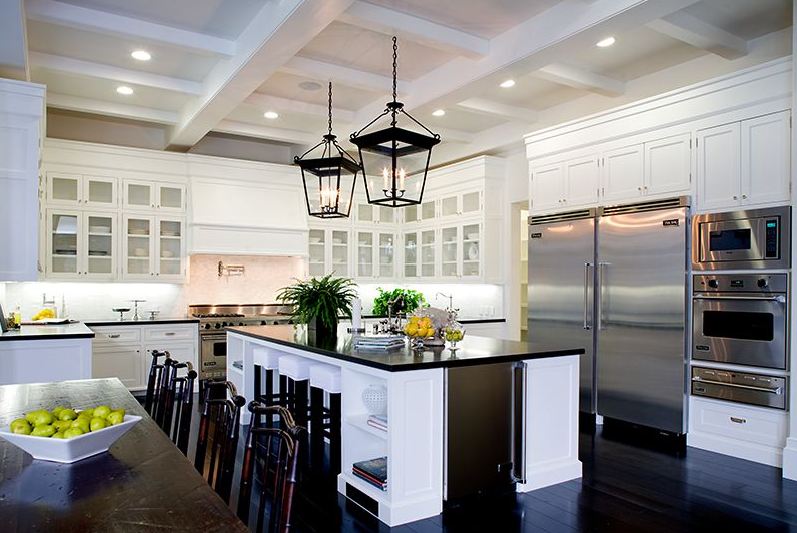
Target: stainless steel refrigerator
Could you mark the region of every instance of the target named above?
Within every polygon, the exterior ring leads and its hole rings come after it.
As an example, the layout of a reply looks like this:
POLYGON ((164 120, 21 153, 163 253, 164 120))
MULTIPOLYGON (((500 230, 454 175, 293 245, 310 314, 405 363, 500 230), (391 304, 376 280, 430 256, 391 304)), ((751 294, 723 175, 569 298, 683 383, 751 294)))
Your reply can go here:
POLYGON ((581 366, 581 410, 678 434, 685 433, 687 308, 688 286, 689 209, 687 197, 665 200, 545 216, 529 217, 529 338, 553 347, 579 345, 586 349, 581 366))

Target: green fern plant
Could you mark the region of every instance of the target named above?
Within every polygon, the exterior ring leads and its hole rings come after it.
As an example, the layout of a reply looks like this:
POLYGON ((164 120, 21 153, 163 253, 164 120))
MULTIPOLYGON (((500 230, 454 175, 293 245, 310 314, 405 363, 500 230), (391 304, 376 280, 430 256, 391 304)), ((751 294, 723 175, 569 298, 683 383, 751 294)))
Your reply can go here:
POLYGON ((292 306, 294 310, 293 319, 298 323, 310 324, 315 320, 327 329, 334 331, 340 316, 351 318, 351 302, 357 295, 355 282, 348 278, 334 278, 330 274, 320 278, 311 278, 307 280, 296 280, 295 284, 280 289, 277 298, 282 304, 292 306))

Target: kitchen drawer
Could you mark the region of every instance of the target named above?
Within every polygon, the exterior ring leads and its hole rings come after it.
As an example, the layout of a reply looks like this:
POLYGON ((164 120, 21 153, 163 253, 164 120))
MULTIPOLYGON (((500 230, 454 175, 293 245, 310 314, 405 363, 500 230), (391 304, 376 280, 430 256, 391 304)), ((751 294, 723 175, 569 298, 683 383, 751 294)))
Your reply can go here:
POLYGON ((690 432, 708 433, 757 444, 782 448, 785 444, 787 435, 788 421, 787 414, 780 410, 755 407, 720 401, 691 397, 690 402, 690 432))
POLYGON ((148 342, 153 341, 164 341, 193 340, 198 334, 198 328, 196 324, 191 325, 157 326, 147 327, 143 328, 144 341, 148 342))
POLYGON ((125 326, 123 327, 100 327, 90 328, 95 332, 94 346, 104 346, 109 347, 114 346, 134 344, 140 344, 141 338, 141 328, 125 326))

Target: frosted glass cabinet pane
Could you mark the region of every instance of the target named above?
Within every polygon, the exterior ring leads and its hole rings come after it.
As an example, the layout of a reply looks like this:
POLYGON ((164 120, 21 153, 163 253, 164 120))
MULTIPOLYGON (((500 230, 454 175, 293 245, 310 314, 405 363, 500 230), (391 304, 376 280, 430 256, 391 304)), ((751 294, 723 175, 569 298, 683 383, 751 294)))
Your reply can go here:
POLYGON ((104 204, 110 206, 116 205, 115 191, 115 187, 113 182, 109 180, 103 180, 88 178, 85 186, 87 189, 87 201, 92 204, 104 204))
POLYGON ((112 216, 96 215, 87 215, 87 222, 88 229, 87 238, 87 272, 89 275, 94 274, 103 274, 112 275, 114 267, 113 257, 115 248, 113 233, 114 219, 112 216))
POLYGON ((51 218, 51 272, 55 274, 78 274, 78 215, 74 214, 68 214, 52 213, 51 218))
POLYGON ((148 219, 129 218, 127 222, 127 244, 126 248, 127 252, 127 273, 135 275, 146 275, 151 273, 150 266, 150 253, 152 234, 152 228, 151 221, 148 219))
POLYGON ((182 188, 177 187, 159 186, 160 194, 159 207, 173 209, 181 209, 183 204, 183 192, 182 188))
POLYGON ((358 235, 357 249, 358 269, 358 275, 362 277, 369 277, 373 276, 373 247, 374 243, 373 238, 373 234, 361 232, 358 235))
POLYGON ((441 203, 441 212, 442 216, 448 216, 457 214, 458 206, 458 200, 457 196, 452 196, 450 197, 442 198, 441 203))
POLYGON ((403 207, 404 219, 405 222, 414 222, 419 220, 418 213, 418 205, 410 205, 404 208, 403 207))
POLYGON ((421 242, 421 275, 424 277, 434 277, 435 273, 435 260, 436 238, 435 231, 433 230, 422 231, 421 242))
POLYGON ((393 234, 379 233, 379 277, 393 277, 394 247, 394 238, 393 234))
POLYGON ((396 209, 389 207, 379 206, 379 219, 381 223, 386 223, 390 224, 394 223, 395 219, 394 220, 396 209))
POLYGON ((421 203, 421 220, 429 220, 435 218, 435 204, 433 200, 432 200, 421 203))
POLYGON ((368 204, 358 204, 358 220, 363 221, 374 221, 374 210, 372 205, 368 204))
POLYGON ((320 229, 311 229, 309 232, 309 272, 310 276, 321 276, 325 275, 325 231, 320 229))
POLYGON ((126 200, 128 205, 134 206, 151 207, 151 186, 146 184, 140 184, 128 183, 126 191, 126 200))
POLYGON ((477 191, 468 193, 462 195, 462 213, 469 213, 476 212, 480 211, 480 193, 477 191))
POLYGON ((54 176, 50 178, 51 180, 51 200, 64 201, 77 203, 79 198, 79 190, 80 178, 76 176, 74 177, 56 177, 54 176))
POLYGON ((182 255, 181 251, 183 230, 182 226, 182 222, 173 220, 160 220, 158 225, 159 231, 159 275, 164 276, 179 276, 181 273, 182 255))
POLYGON ((443 276, 457 276, 458 272, 459 253, 458 250, 459 243, 457 227, 450 227, 441 229, 442 249, 442 259, 441 263, 443 276))
POLYGON ((336 276, 342 276, 344 277, 349 275, 349 235, 347 231, 333 230, 331 242, 332 254, 332 269, 336 276))
POLYGON ((418 242, 417 233, 404 233, 404 265, 405 269, 404 273, 405 277, 417 277, 418 242))
POLYGON ((463 226, 463 263, 462 276, 479 276, 479 271, 481 247, 480 236, 480 226, 477 224, 463 226))

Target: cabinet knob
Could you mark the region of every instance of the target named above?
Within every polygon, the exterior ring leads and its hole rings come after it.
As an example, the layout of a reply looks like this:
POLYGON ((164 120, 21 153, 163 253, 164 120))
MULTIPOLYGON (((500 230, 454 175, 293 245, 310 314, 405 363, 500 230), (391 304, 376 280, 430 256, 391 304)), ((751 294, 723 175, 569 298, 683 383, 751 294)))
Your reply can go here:
POLYGON ((747 199, 747 195, 745 194, 743 194, 742 197, 742 199, 747 199))
POLYGON ((641 192, 642 191, 642 187, 640 187, 642 186, 638 187, 638 191, 641 192))
POLYGON ((737 200, 738 198, 737 194, 736 196, 735 194, 733 197, 734 200, 737 200))

